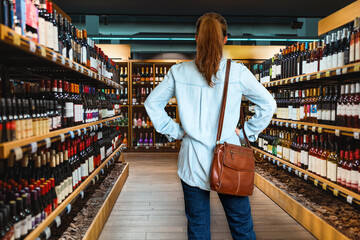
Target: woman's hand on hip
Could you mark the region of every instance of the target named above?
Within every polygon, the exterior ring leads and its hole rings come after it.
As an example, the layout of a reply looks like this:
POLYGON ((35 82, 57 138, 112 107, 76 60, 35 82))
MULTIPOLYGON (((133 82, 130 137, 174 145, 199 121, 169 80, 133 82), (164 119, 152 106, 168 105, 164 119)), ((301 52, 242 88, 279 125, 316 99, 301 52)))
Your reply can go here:
POLYGON ((239 136, 240 132, 240 129, 238 128, 236 128, 235 131, 238 136, 239 136))

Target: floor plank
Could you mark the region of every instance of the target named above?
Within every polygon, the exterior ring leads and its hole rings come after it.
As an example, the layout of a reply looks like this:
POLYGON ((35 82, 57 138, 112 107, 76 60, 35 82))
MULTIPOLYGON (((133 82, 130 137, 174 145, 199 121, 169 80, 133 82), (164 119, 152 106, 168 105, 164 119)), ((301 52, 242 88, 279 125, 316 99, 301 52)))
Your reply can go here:
MULTIPOLYGON (((159 240, 163 239, 172 240, 186 240, 186 218, 184 212, 184 204, 181 184, 177 174, 177 154, 167 153, 159 154, 125 153, 125 160, 130 163, 130 172, 129 177, 104 227, 99 239, 101 240, 124 239, 142 240, 153 239, 159 240)), ((258 189, 254 188, 254 195, 250 198, 255 231, 258 239, 284 239, 309 240, 315 238, 258 189)), ((212 240, 232 240, 224 212, 216 193, 212 192, 210 196, 211 206, 211 224, 212 240)))

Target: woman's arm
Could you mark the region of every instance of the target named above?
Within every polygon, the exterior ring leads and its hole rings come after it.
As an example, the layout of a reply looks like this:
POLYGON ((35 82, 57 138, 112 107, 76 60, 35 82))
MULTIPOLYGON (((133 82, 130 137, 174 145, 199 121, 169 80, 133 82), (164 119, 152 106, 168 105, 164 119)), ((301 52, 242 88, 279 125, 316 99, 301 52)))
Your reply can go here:
POLYGON ((170 69, 168 73, 165 77, 163 81, 155 88, 147 98, 144 104, 147 112, 157 132, 167 135, 168 138, 176 139, 180 139, 184 136, 184 132, 181 126, 170 118, 165 110, 165 107, 172 96, 176 95, 174 90, 175 86, 174 80, 171 69, 170 69))
MULTIPOLYGON (((241 85, 243 88, 243 95, 256 105, 255 110, 255 115, 249 120, 245 122, 244 126, 244 130, 249 140, 253 142, 257 140, 258 134, 266 128, 270 122, 273 115, 276 109, 276 102, 268 91, 263 85, 259 83, 250 71, 244 66, 241 75, 241 85)), ((238 131, 237 133, 242 140, 244 137, 243 131, 238 131)))

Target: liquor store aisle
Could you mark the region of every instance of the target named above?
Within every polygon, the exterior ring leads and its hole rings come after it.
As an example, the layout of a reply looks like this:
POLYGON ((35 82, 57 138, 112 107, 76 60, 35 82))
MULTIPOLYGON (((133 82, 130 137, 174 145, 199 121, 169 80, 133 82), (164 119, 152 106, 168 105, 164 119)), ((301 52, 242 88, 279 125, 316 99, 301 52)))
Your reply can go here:
MULTIPOLYGON (((124 187, 117 200, 100 236, 99 240, 126 239, 168 239, 166 240, 175 239, 181 240, 187 239, 186 230, 186 220, 184 209, 183 195, 181 185, 177 173, 177 153, 129 153, 125 155, 125 161, 129 162, 130 166, 130 173, 124 187)), ((255 188, 254 194, 251 198, 252 212, 257 239, 304 239, 309 240, 315 238, 263 193, 259 189, 255 188)), ((216 193, 211 193, 211 221, 212 239, 217 239, 228 240, 232 239, 229 230, 224 212, 216 193)))

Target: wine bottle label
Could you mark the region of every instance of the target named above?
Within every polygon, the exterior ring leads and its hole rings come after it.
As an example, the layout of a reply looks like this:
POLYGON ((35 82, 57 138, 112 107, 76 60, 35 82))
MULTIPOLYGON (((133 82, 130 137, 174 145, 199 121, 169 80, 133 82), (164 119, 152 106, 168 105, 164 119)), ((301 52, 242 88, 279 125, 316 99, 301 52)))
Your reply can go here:
POLYGON ((32 216, 34 217, 31 217, 31 229, 29 229, 30 231, 34 229, 35 229, 36 223, 36 216, 32 216))
POLYGON ((360 60, 360 42, 359 39, 356 43, 355 48, 355 61, 356 61, 360 60))
POLYGON ((27 220, 25 219, 23 220, 22 220, 20 224, 21 224, 20 229, 21 227, 21 236, 23 236, 27 235, 28 231, 28 227, 27 220))
POLYGON ((58 35, 59 37, 58 33, 58 29, 56 25, 55 27, 53 24, 53 33, 54 47, 54 51, 59 52, 59 46, 58 35))
POLYGON ((311 155, 309 155, 309 158, 308 171, 313 171, 313 161, 314 157, 311 155))
POLYGON ((336 52, 334 55, 333 53, 332 60, 332 68, 336 68, 338 65, 338 55, 336 52))
POLYGON ((27 232, 31 231, 32 229, 32 217, 30 213, 26 218, 27 228, 27 232))
POLYGON ((75 169, 72 173, 72 187, 74 188, 76 185, 77 178, 76 175, 77 171, 75 169))
POLYGON ((42 219, 42 215, 41 212, 39 213, 35 216, 35 226, 37 226, 41 223, 42 219))
POLYGON ((358 171, 356 170, 351 170, 350 172, 350 176, 351 188, 353 189, 357 189, 358 185, 358 171))
POLYGON ((21 120, 16 120, 15 122, 16 136, 16 140, 22 139, 22 129, 23 131, 22 127, 21 120))
POLYGON ((323 159, 321 159, 321 173, 320 173, 322 177, 326 177, 326 173, 327 161, 323 159))
POLYGON ((319 113, 320 111, 319 115, 321 112, 321 118, 319 119, 324 120, 330 120, 330 116, 329 119, 326 118, 327 112, 329 110, 325 109, 321 109, 323 110, 318 110, 319 113))
POLYGON ((70 47, 68 55, 69 55, 69 59, 72 61, 74 61, 74 51, 72 47, 70 47))
POLYGON ((283 150, 283 158, 288 161, 290 160, 290 149, 286 147, 284 147, 283 150))
POLYGON ((21 222, 18 222, 14 224, 14 235, 15 239, 20 239, 21 235, 21 222))
POLYGON ((78 178, 77 179, 77 183, 79 184, 80 183, 82 179, 81 180, 82 175, 81 164, 79 168, 78 166, 77 176, 78 178))
POLYGON ((333 67, 333 59, 332 61, 333 57, 334 56, 330 55, 327 57, 327 64, 326 64, 328 69, 334 68, 333 67))
POLYGON ((352 114, 352 108, 350 103, 346 103, 348 104, 344 105, 345 111, 346 112, 342 115, 349 116, 349 118, 352 114))
POLYGON ((81 164, 81 176, 82 178, 86 178, 87 174, 86 176, 87 168, 86 170, 87 165, 86 167, 86 163, 87 162, 81 164))
POLYGON ((343 169, 339 166, 337 166, 337 183, 339 184, 340 183, 341 184, 342 179, 341 181, 342 177, 342 173, 341 169, 343 169))
POLYGON ((349 59, 350 63, 354 62, 355 60, 355 48, 354 43, 350 43, 349 54, 349 59))
POLYGON ((46 46, 52 49, 53 49, 53 44, 54 40, 53 33, 53 25, 50 21, 46 21, 46 33, 44 34, 47 34, 46 42, 46 46))
POLYGON ((345 168, 346 177, 345 182, 346 180, 346 187, 349 188, 351 187, 351 171, 346 169, 345 168))
POLYGON ((344 66, 344 52, 339 52, 338 55, 337 63, 337 67, 341 67, 344 66))
POLYGON ((74 117, 74 106, 73 102, 66 102, 65 105, 65 117, 69 118, 74 117))
POLYGON ((77 122, 83 122, 83 105, 81 104, 74 104, 74 121, 77 122))
POLYGON ((295 155, 295 151, 292 149, 290 149, 290 156, 289 156, 291 164, 292 163, 294 163, 295 155))

